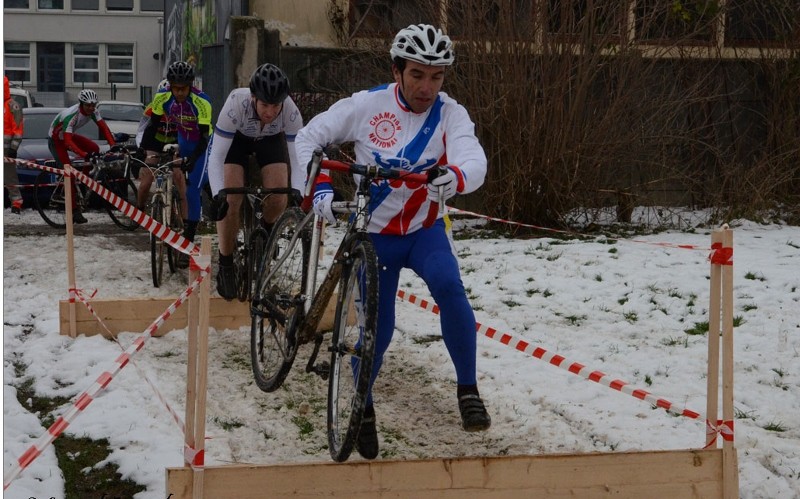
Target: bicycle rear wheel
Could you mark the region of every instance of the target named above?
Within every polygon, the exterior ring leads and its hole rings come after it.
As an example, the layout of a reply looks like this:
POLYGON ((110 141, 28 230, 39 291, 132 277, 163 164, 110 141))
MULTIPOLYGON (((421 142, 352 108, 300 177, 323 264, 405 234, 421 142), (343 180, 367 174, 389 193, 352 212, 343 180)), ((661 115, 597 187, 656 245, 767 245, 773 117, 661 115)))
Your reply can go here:
MULTIPOLYGON (((154 234, 150 233, 151 270, 152 278, 154 287, 159 288, 163 280, 163 275, 164 259, 166 248, 166 244, 154 234)), ((164 215, 165 205, 163 199, 157 198, 152 201, 151 213, 150 216, 157 222, 161 224, 165 224, 164 215)))
POLYGON ((376 338, 378 297, 378 269, 376 252, 368 236, 355 236, 347 244, 338 290, 337 307, 331 346, 331 361, 328 396, 328 437, 330 453, 334 461, 341 462, 346 460, 352 452, 362 421, 372 371, 376 338))
MULTIPOLYGON (((181 214, 181 200, 176 187, 173 187, 173 191, 171 205, 171 210, 169 227, 174 232, 182 235, 184 228, 183 220, 181 214)), ((167 259, 170 273, 175 273, 177 270, 177 265, 180 252, 169 245, 166 245, 167 259)))
POLYGON ((291 369, 297 352, 297 339, 295 332, 303 317, 303 302, 305 291, 306 264, 308 257, 308 234, 301 234, 291 243, 304 216, 302 211, 296 208, 288 208, 275 224, 265 248, 261 253, 251 304, 251 362, 256 384, 262 391, 271 392, 280 387, 291 369), (274 269, 274 264, 283 259, 280 267, 274 269), (267 279, 273 268, 275 272, 267 279))
MULTIPOLYGON (((137 202, 137 189, 134 183, 131 179, 118 174, 110 174, 106 172, 101 172, 98 176, 97 181, 104 187, 132 206, 136 206, 137 202)), ((139 226, 136 222, 114 206, 110 201, 105 201, 103 205, 113 222, 118 226, 129 231, 133 231, 139 226)))
POLYGON ((34 203, 37 210, 45 222, 52 227, 62 229, 66 228, 65 213, 65 186, 63 174, 52 173, 43 171, 39 173, 34 182, 34 203))

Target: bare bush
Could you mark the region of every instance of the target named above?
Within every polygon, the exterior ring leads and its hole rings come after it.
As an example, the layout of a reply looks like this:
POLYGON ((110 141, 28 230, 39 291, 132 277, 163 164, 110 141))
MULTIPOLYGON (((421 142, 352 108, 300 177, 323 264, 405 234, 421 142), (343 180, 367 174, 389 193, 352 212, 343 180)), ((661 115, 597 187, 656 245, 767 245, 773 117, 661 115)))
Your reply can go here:
MULTIPOLYGON (((767 46, 754 57, 752 51, 732 54, 719 43, 723 18, 731 21, 727 32, 746 38, 746 29, 792 34, 798 29, 798 8, 791 2, 761 2, 754 0, 728 2, 731 15, 715 1, 540 1, 486 0, 445 3, 434 0, 421 0, 419 21, 441 24, 456 42, 456 61, 444 88, 469 110, 490 162, 488 180, 478 196, 461 201, 465 207, 479 208, 490 215, 538 225, 565 225, 579 210, 589 215, 599 207, 616 206, 618 221, 629 222, 634 206, 684 206, 711 209, 719 219, 751 215, 777 206, 797 210, 800 182, 800 62, 796 38, 785 41, 782 46, 796 49, 789 57, 767 46), (748 16, 767 19, 768 23, 748 23, 748 16)), ((367 22, 368 9, 348 25, 346 13, 333 1, 331 19, 337 19, 342 44, 375 52, 358 67, 359 74, 388 74, 386 39, 376 45, 374 31, 381 29, 367 22)), ((763 40, 765 33, 755 32, 751 37, 763 40)))

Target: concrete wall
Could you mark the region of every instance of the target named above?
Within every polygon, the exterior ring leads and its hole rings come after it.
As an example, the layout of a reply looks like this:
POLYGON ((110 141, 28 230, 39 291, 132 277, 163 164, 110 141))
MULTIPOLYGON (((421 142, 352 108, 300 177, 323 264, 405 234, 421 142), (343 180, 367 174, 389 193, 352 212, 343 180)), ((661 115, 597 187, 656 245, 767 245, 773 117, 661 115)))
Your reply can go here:
MULTIPOLYGON (((335 34, 328 18, 329 0, 250 0, 250 15, 264 19, 267 28, 278 30, 280 34, 281 45, 304 46, 332 47, 337 45, 335 34)), ((340 0, 339 3, 345 8, 349 2, 340 0)))

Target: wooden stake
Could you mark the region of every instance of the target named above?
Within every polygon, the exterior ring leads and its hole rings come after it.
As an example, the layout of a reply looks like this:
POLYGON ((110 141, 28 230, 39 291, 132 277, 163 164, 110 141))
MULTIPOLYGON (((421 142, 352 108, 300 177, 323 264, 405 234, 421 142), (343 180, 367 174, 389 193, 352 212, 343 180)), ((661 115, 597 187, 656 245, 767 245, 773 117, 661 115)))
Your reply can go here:
POLYGON ((76 286, 73 231, 72 190, 71 164, 64 164, 65 211, 66 234, 67 250, 67 255, 68 287, 70 295, 69 312, 69 336, 73 338, 77 337, 75 292, 76 286))
MULTIPOLYGON (((208 378, 208 311, 211 294, 211 277, 209 274, 200 285, 200 297, 199 301, 200 315, 200 322, 197 332, 197 405, 195 431, 195 449, 200 453, 204 453, 205 447, 206 423, 206 386, 208 378)), ((192 478, 192 497, 199 499, 204 498, 203 469, 205 462, 201 462, 200 468, 195 468, 192 478)), ((201 261, 211 263, 211 237, 205 236, 200 248, 201 261)))
MULTIPOLYGON (((712 262, 710 272, 710 285, 708 345, 707 397, 707 408, 706 413, 707 423, 716 427, 718 419, 719 373, 720 318, 721 310, 721 281, 722 271, 721 266, 712 262)), ((712 233, 712 247, 716 244, 723 244, 723 232, 715 229, 712 233)), ((710 428, 706 425, 705 443, 706 447, 712 444, 718 434, 710 432, 710 428)))
MULTIPOLYGON (((195 449, 195 421, 196 401, 197 379, 197 350, 198 312, 199 293, 196 292, 189 295, 187 317, 187 366, 186 389, 185 424, 185 444, 188 449, 195 449)), ((189 283, 194 282, 200 274, 199 270, 191 269, 189 275, 189 283)), ((184 452, 184 466, 191 466, 188 454, 184 452)))
MULTIPOLYGON (((729 265, 724 265, 722 271, 722 420, 733 425, 734 419, 733 392, 733 346, 733 266, 732 261, 729 265)), ((723 498, 728 499, 737 499, 739 495, 738 465, 735 451, 733 438, 723 440, 723 498)), ((723 248, 729 248, 732 255, 733 247, 733 232, 725 226, 722 244, 723 248)))

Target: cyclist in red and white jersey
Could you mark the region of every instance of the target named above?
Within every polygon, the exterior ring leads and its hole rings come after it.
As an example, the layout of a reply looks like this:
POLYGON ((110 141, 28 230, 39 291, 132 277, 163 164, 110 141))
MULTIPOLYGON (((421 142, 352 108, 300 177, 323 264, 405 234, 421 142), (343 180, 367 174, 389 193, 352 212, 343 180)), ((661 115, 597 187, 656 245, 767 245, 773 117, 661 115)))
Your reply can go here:
MULTIPOLYGON (((296 144, 299 162, 306 165, 314 150, 333 144, 354 142, 356 162, 419 173, 446 166, 446 171, 433 179, 428 187, 384 180, 371 185, 369 233, 378 257, 379 272, 378 321, 374 367, 364 415, 357 442, 357 449, 362 458, 373 459, 379 454, 372 389, 394 332, 396 296, 401 268, 410 268, 424 280, 440 310, 442 336, 456 370, 458 403, 464 431, 484 431, 490 427, 491 420, 478 393, 476 375, 476 321, 462 282, 451 236, 443 217, 428 229, 422 225, 433 202, 438 202, 440 186, 445 199, 477 190, 485 180, 487 159, 474 131, 474 125, 465 109, 441 90, 446 68, 454 62, 451 39, 432 26, 422 24, 408 26, 397 33, 391 48, 393 83, 357 93, 336 103, 326 111, 316 116, 298 133, 296 144)), ((334 195, 329 176, 320 175, 315 186, 314 211, 330 221, 336 220, 330 206, 334 195)))
MULTIPOLYGON (((112 134, 96 107, 99 100, 95 90, 85 89, 79 93, 79 102, 59 113, 51 124, 48 135, 48 146, 59 167, 63 168, 65 164, 72 163, 68 153, 71 151, 88 162, 99 155, 99 147, 95 142, 84 136, 75 132, 90 121, 94 121, 111 148, 116 145, 112 134)), ((81 212, 76 210, 73 214, 73 223, 81 224, 87 221, 81 212)), ((76 208, 76 196, 73 195, 73 209, 76 208)), ((73 183, 73 194, 75 193, 75 188, 73 183)))
MULTIPOLYGON (((303 188, 307 172, 296 159, 294 140, 303 123, 300 111, 289 95, 289 80, 281 69, 268 63, 258 67, 251 76, 249 88, 240 88, 232 90, 219 114, 209 148, 207 162, 209 182, 214 199, 211 205, 211 217, 218 220, 217 227, 219 238, 219 268, 217 276, 217 290, 224 299, 232 300, 236 293, 236 286, 233 259, 235 237, 239 229, 239 214, 243 195, 226 195, 226 203, 222 209, 218 194, 221 188, 243 187, 247 177, 249 158, 254 153, 263 188, 283 188, 290 186, 300 192, 303 188)), ((264 200, 262 222, 268 231, 287 206, 287 195, 271 195, 264 200)))

